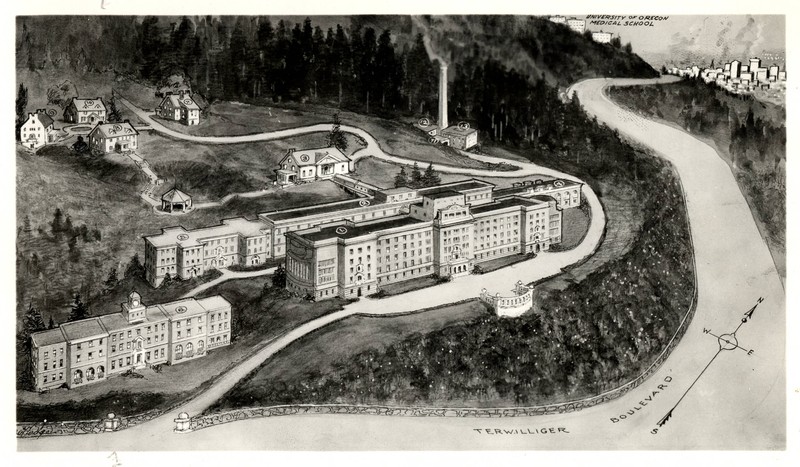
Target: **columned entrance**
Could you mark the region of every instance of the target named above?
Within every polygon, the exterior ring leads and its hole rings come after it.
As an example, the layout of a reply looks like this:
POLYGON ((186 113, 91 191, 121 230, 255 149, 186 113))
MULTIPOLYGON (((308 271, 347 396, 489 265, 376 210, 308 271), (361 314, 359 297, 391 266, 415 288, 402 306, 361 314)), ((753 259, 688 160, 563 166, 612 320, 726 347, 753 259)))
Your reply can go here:
POLYGON ((132 356, 133 367, 137 369, 145 367, 147 363, 144 353, 143 344, 143 339, 140 335, 135 339, 133 347, 132 356))

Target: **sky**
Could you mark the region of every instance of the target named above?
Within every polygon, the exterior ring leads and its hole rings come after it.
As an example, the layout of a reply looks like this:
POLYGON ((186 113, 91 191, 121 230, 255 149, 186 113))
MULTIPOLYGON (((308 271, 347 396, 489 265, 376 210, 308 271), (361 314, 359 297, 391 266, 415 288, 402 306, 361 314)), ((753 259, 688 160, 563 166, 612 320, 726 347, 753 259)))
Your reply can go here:
MULTIPOLYGON (((601 30, 618 34, 623 43, 630 42, 634 51, 655 66, 659 66, 664 63, 685 64, 694 64, 698 61, 707 63, 713 58, 717 63, 759 56, 765 51, 785 53, 785 17, 780 15, 670 15, 663 21, 652 21, 653 26, 625 26, 591 25, 587 20, 587 28, 594 31, 601 30)), ((577 17, 586 19, 586 15, 577 17)))

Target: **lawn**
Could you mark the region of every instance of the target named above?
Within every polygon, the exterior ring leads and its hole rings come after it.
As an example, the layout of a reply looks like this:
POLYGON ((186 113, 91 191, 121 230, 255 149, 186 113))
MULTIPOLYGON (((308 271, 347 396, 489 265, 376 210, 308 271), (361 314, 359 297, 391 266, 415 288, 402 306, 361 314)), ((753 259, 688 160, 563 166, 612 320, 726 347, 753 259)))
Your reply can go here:
POLYGON ((150 163, 157 175, 165 180, 162 190, 166 190, 176 181, 200 201, 215 201, 225 194, 259 189, 272 184, 278 163, 290 148, 306 148, 323 147, 325 143, 325 133, 312 134, 279 140, 236 144, 209 145, 174 139, 152 132, 143 132, 140 136, 138 154, 150 163))
MULTIPOLYGON (((401 165, 385 161, 371 157, 365 157, 356 162, 355 172, 353 176, 366 182, 385 188, 390 188, 394 187, 394 178, 400 170, 401 165)), ((497 188, 504 188, 512 186, 513 183, 532 179, 536 179, 549 180, 553 178, 545 175, 537 175, 530 177, 475 177, 482 180, 495 184, 497 188)), ((442 183, 448 183, 468 179, 472 177, 470 175, 460 174, 453 174, 442 172, 438 172, 442 183)), ((424 171, 427 165, 420 163, 420 170, 424 171)), ((406 172, 410 174, 410 169, 406 166, 406 172)))
MULTIPOLYGON (((51 316, 56 322, 63 322, 68 314, 74 293, 79 291, 91 310, 102 313, 105 309, 102 299, 93 304, 93 298, 99 297, 103 282, 113 267, 120 277, 133 255, 138 253, 143 261, 143 235, 158 233, 164 227, 181 225, 189 229, 218 224, 222 218, 243 215, 253 220, 258 213, 273 209, 303 206, 318 203, 320 199, 333 200, 347 199, 352 197, 330 182, 309 184, 284 190, 275 190, 260 198, 235 198, 223 206, 198 210, 179 217, 158 215, 138 197, 138 192, 145 181, 130 159, 117 155, 99 157, 75 155, 61 146, 55 145, 45 148, 35 155, 19 149, 17 153, 17 222, 21 230, 18 242, 18 317, 29 303, 41 309, 46 323, 51 316), (97 229, 100 241, 77 241, 75 255, 68 254, 68 235, 55 239, 50 224, 57 207, 76 226, 85 225, 89 231, 97 229), (31 226, 30 233, 22 230, 26 216, 31 226), (32 261, 40 266, 27 268, 32 261)), ((139 284, 141 294, 153 289, 148 284, 139 284)), ((117 309, 117 303, 111 303, 113 310, 117 309)))
POLYGON ((320 330, 293 343, 265 363, 210 408, 210 412, 236 407, 265 405, 280 402, 270 399, 270 391, 293 385, 306 380, 313 381, 315 375, 324 374, 335 370, 337 363, 344 361, 352 355, 372 349, 379 350, 401 341, 411 335, 422 334, 445 328, 453 324, 468 322, 489 314, 485 306, 476 300, 442 307, 408 315, 392 317, 375 317, 353 316, 325 327, 320 330))
MULTIPOLYGON (((563 274, 543 281, 536 284, 534 295, 535 300, 540 292, 551 290, 562 290, 571 284, 582 281, 585 277, 608 263, 612 262, 625 255, 631 248, 638 237, 645 219, 642 205, 638 202, 632 187, 627 187, 619 185, 610 186, 603 183, 601 200, 606 216, 606 223, 605 234, 595 254, 579 265, 567 269, 563 274)), ((569 209, 573 212, 568 219, 565 214, 563 221, 565 225, 569 222, 580 222, 581 211, 576 209, 569 209)))
MULTIPOLYGON (((392 154, 420 161, 421 165, 431 162, 453 166, 492 169, 492 165, 463 156, 451 147, 429 144, 428 135, 414 127, 412 121, 400 122, 356 113, 318 104, 284 103, 277 105, 270 103, 257 105, 235 102, 220 102, 210 105, 200 124, 196 126, 185 126, 179 123, 158 120, 172 129, 188 134, 209 136, 240 135, 331 122, 335 113, 339 113, 342 124, 355 126, 363 129, 373 135, 384 150, 392 154)), ((152 108, 156 105, 145 105, 144 108, 152 108)))
POLYGON ((591 209, 587 203, 584 196, 582 194, 582 203, 580 208, 571 208, 562 210, 562 229, 561 242, 551 246, 551 251, 566 251, 574 248, 580 244, 585 237, 591 222, 591 209))
POLYGON ((159 119, 159 122, 174 130, 192 135, 207 136, 219 136, 242 135, 310 125, 321 123, 328 123, 332 121, 333 109, 328 113, 314 113, 269 106, 252 105, 238 102, 215 102, 203 111, 199 125, 187 126, 177 122, 159 119))

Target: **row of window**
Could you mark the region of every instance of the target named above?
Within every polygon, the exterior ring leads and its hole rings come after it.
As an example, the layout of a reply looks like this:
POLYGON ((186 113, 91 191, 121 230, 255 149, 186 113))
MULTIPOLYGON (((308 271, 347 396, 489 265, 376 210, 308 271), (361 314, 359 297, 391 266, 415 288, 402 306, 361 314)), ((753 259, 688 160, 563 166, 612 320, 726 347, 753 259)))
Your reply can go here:
MULTIPOLYGON (((87 356, 87 360, 91 360, 94 359, 94 352, 88 352, 87 356)), ((81 362, 81 354, 76 354, 76 362, 79 363, 81 362)), ((102 348, 98 350, 98 357, 102 357, 103 355, 103 350, 102 348)))
MULTIPOLYGON (((47 359, 49 356, 49 351, 44 351, 43 356, 44 359, 47 359)), ((64 349, 60 347, 59 352, 60 350, 59 355, 62 355, 62 357, 64 353, 64 349)), ((56 350, 53 350, 53 356, 55 359, 56 354, 56 350)))
MULTIPOLYGON (((412 249, 416 247, 422 247, 422 242, 420 239, 415 245, 414 241, 402 244, 402 249, 405 250, 410 248, 412 249)), ((394 246, 394 251, 398 251, 401 245, 396 243, 394 246)), ((393 250, 391 248, 388 244, 385 250, 387 253, 393 250)), ((426 245, 431 245, 431 239, 427 239, 425 242, 426 245)), ((380 255, 382 251, 379 247, 376 252, 380 255)))
MULTIPOLYGON (((81 350, 82 348, 82 344, 84 343, 77 343, 76 346, 76 350, 81 350)), ((88 347, 94 347, 94 340, 90 340, 92 341, 88 341, 88 347)), ((99 340, 99 345, 103 345, 103 340, 101 337, 99 340)), ((45 352, 45 356, 46 358, 46 354, 45 352)))
POLYGON ((421 266, 420 268, 407 271, 398 272, 393 274, 388 274, 384 276, 378 277, 378 283, 387 282, 393 282, 394 280, 401 279, 407 277, 412 277, 421 273, 427 273, 432 270, 432 266, 427 266, 423 268, 421 266))
MULTIPOLYGON (((52 363, 52 367, 53 369, 58 368, 63 368, 64 364, 62 363, 64 362, 63 358, 59 359, 59 363, 57 367, 55 359, 52 363)), ((43 365, 43 370, 46 371, 48 370, 48 362, 44 362, 43 365)))
POLYGON ((56 380, 56 375, 54 372, 51 376, 50 374, 50 379, 48 379, 48 375, 44 375, 43 378, 43 382, 44 384, 48 383, 48 381, 54 382, 63 380, 63 372, 59 372, 58 375, 58 380, 56 380))

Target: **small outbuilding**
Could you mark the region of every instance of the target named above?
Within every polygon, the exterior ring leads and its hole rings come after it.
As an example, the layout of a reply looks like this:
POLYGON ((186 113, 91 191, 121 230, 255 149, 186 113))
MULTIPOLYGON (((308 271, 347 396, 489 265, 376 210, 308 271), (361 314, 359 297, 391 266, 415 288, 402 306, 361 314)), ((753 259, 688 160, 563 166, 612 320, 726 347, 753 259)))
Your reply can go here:
POLYGON ((191 196, 174 187, 163 195, 161 199, 162 201, 162 211, 169 212, 174 212, 178 211, 182 212, 186 212, 192 209, 192 201, 191 196))

